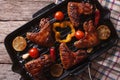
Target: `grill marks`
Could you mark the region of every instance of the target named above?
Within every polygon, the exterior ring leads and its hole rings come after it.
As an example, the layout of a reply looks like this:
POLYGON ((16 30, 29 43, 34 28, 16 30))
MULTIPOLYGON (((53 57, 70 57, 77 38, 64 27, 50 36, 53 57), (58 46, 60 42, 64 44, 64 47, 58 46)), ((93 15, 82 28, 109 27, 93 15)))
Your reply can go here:
POLYGON ((80 25, 81 21, 80 15, 85 14, 83 15, 88 15, 92 13, 93 11, 93 5, 89 4, 91 3, 87 3, 81 2, 83 3, 77 2, 69 2, 68 5, 68 15, 70 19, 70 20, 72 23, 74 27, 78 27, 80 25))

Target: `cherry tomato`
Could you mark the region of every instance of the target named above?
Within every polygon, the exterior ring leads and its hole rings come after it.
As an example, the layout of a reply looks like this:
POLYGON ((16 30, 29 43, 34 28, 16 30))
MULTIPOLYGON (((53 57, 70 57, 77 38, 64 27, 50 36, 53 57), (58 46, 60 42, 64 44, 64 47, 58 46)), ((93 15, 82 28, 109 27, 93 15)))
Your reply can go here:
POLYGON ((83 38, 85 34, 84 33, 83 31, 78 30, 75 32, 75 36, 78 40, 79 39, 83 38))
POLYGON ((35 58, 39 57, 39 50, 36 48, 31 48, 29 51, 29 53, 30 57, 35 58))
POLYGON ((57 11, 54 16, 55 19, 58 20, 63 20, 64 16, 63 12, 59 11, 57 11))
POLYGON ((53 47, 51 48, 50 49, 50 55, 53 62, 54 62, 56 58, 55 53, 55 48, 53 47))

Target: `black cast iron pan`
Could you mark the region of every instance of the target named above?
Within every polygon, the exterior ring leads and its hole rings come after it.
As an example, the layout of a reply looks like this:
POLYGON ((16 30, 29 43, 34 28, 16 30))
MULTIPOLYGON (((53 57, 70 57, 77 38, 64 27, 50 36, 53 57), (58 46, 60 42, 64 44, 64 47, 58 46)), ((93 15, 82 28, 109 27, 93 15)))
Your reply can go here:
MULTIPOLYGON (((84 0, 68 0, 61 2, 62 3, 56 5, 56 4, 53 3, 49 5, 37 12, 33 15, 33 19, 24 25, 14 31, 8 35, 7 36, 5 39, 4 44, 5 42, 5 46, 11 59, 13 63, 12 70, 17 73, 19 73, 23 78, 21 79, 28 80, 34 80, 32 76, 27 72, 24 66, 24 64, 28 61, 26 61, 21 58, 22 54, 25 54, 31 47, 36 46, 39 48, 40 48, 42 47, 29 41, 27 41, 28 45, 26 49, 24 51, 20 52, 15 51, 12 47, 12 42, 15 37, 20 36, 26 37, 26 32, 36 32, 38 31, 38 27, 40 19, 46 17, 50 17, 48 18, 53 19, 54 14, 53 16, 53 14, 57 11, 61 11, 60 10, 64 12, 65 13, 67 13, 67 3, 70 1, 75 1, 80 2, 84 0)), ((114 28, 114 27, 111 21, 110 20, 110 12, 107 8, 103 8, 97 0, 93 0, 89 1, 91 0, 88 1, 95 5, 96 5, 96 6, 100 11, 101 13, 100 24, 104 24, 108 26, 109 26, 110 30, 111 30, 111 34, 110 38, 106 41, 102 41, 99 45, 95 47, 93 51, 89 54, 87 59, 80 63, 81 64, 76 65, 70 69, 68 70, 64 70, 64 72, 62 76, 58 78, 53 78, 55 77, 48 76, 49 78, 49 80, 60 80, 66 77, 66 76, 73 75, 77 75, 83 71, 84 71, 85 67, 86 66, 93 60, 97 57, 101 55, 106 51, 112 47, 117 43, 118 37, 115 29, 114 28)), ((49 52, 48 51, 48 49, 46 48, 42 48, 43 49, 43 53, 49 52)), ((73 50, 75 49, 71 48, 69 48, 73 50)))

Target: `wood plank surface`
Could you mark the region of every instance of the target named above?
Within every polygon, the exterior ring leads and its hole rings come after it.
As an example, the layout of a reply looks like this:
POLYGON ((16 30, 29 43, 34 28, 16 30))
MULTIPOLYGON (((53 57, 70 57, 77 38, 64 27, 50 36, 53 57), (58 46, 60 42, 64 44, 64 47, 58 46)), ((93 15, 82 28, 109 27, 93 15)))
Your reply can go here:
POLYGON ((18 28, 32 19, 32 16, 35 12, 49 4, 53 2, 52 0, 27 0, 23 1, 25 0, 0 0, 0 5, 3 7, 0 7, 0 14, 3 14, 1 15, 0 16, 0 47, 1 45, 0 50, 0 63, 11 63, 11 61, 4 46, 4 40, 7 35, 13 31, 18 28))
POLYGON ((0 37, 0 43, 4 42, 5 37, 10 33, 18 28, 24 24, 28 22, 29 21, 0 21, 0 35, 1 39, 0 37))
POLYGON ((19 80, 20 79, 20 75, 16 73, 12 72, 11 67, 12 67, 11 64, 0 64, 0 80, 19 80))
POLYGON ((51 3, 52 3, 52 1, 44 0, 1 0, 0 3, 0 5, 3 7, 0 7, 0 14, 4 14, 2 15, 0 15, 0 20, 6 21, 11 20, 15 21, 18 20, 30 20, 32 18, 32 14, 36 12, 38 10, 42 8, 51 3))
POLYGON ((18 28, 32 19, 32 15, 37 11, 40 9, 41 9, 47 5, 53 2, 55 0, 0 0, 0 6, 1 4, 0 11, 0 80, 18 80, 20 79, 20 75, 16 73, 12 72, 11 68, 12 66, 12 61, 11 61, 9 56, 5 48, 4 44, 4 40, 7 35, 13 31, 18 28))

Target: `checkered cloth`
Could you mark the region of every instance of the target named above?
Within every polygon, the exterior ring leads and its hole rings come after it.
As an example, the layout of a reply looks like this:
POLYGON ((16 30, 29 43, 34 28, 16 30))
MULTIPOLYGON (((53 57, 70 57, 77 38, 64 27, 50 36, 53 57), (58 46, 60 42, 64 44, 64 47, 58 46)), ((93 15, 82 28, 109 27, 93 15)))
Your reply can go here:
POLYGON ((111 15, 110 15, 112 23, 113 23, 117 31, 117 32, 119 35, 118 35, 120 39, 120 1, 120 0, 99 0, 99 1, 102 5, 102 6, 106 7, 111 11, 111 15))
MULTIPOLYGON (((120 80, 120 45, 119 47, 115 46, 114 47, 109 50, 109 51, 104 53, 104 55, 99 56, 96 60, 92 61, 91 70, 91 76, 93 80, 120 80)), ((79 75, 79 78, 83 80, 89 80, 90 78, 89 77, 88 70, 85 71, 79 75)), ((120 41, 119 42, 120 44, 120 41)))
MULTIPOLYGON (((102 55, 92 62, 91 71, 91 75, 93 80, 120 80, 120 39, 117 45, 118 46, 115 46, 108 51, 103 54, 105 55, 102 55)), ((108 8, 111 12, 110 18, 116 29, 118 33, 118 34, 120 38, 120 0, 119 1, 117 0, 99 0, 99 1, 102 5, 103 6, 108 8)), ((85 73, 89 74, 88 73, 88 71, 85 71, 82 75, 81 79, 82 78, 84 78, 81 80, 89 80, 89 77, 84 77, 82 76, 86 75, 85 73)))
MULTIPOLYGON (((108 51, 103 54, 104 55, 99 56, 96 60, 92 61, 90 71, 91 69, 91 75, 90 73, 92 80, 120 80, 120 39, 119 40, 119 41, 117 45, 112 48, 108 51)), ((120 38, 120 0, 98 0, 101 4, 103 6, 108 8, 111 12, 110 18, 114 26, 117 31, 119 38, 120 38)), ((72 79, 68 78, 68 80, 90 80, 90 77, 88 71, 89 70, 85 70, 85 71, 81 73, 81 74, 77 76, 72 79)), ((63 1, 61 0, 58 2, 63 1)))
MULTIPOLYGON (((92 62, 91 71, 91 75, 93 80, 120 80, 120 44, 119 46, 120 42, 120 40, 117 45, 118 46, 115 46, 108 51, 103 54, 105 55, 102 55, 92 62)), ((102 5, 103 6, 108 8, 111 12, 110 18, 116 29, 119 36, 120 38, 120 0, 119 1, 117 0, 99 0, 99 1, 102 5)), ((90 79, 89 76, 85 77, 83 76, 87 76, 85 75, 89 73, 88 72, 87 70, 83 72, 80 76, 81 79, 84 80, 88 80, 90 79)))

